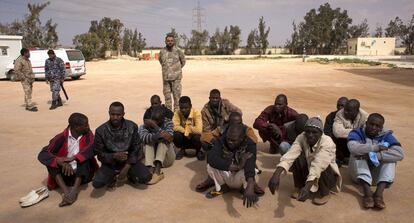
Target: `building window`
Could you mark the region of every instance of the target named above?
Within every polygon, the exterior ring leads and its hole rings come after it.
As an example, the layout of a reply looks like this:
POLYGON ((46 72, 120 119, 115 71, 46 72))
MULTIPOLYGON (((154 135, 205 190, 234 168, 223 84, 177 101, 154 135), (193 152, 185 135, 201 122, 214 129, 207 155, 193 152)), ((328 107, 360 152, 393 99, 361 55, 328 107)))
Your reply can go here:
POLYGON ((7 56, 8 54, 7 48, 9 47, 0 47, 1 53, 0 51, 0 56, 7 56))
POLYGON ((387 41, 384 41, 384 45, 386 42, 387 41))

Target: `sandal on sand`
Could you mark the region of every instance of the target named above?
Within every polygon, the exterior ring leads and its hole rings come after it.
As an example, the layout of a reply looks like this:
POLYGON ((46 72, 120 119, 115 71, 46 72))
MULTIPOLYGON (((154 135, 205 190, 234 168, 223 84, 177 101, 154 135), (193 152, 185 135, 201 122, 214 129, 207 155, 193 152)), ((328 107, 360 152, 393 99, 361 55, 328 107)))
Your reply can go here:
POLYGON ((155 173, 153 174, 151 180, 146 184, 150 185, 153 185, 159 182, 163 179, 164 179, 164 173, 162 172, 159 174, 155 174, 155 173))
POLYGON ((385 201, 384 203, 383 197, 381 197, 377 196, 373 198, 374 200, 374 206, 379 209, 383 209, 386 208, 385 201))
POLYGON ((372 197, 368 197, 364 196, 362 200, 363 206, 363 207, 367 209, 369 208, 373 208, 374 206, 374 199, 372 197))
POLYGON ((197 185, 195 190, 198 192, 203 192, 210 188, 210 187, 214 186, 214 182, 209 176, 206 180, 201 183, 197 185))
POLYGON ((211 199, 224 194, 224 192, 220 191, 212 190, 207 193, 205 195, 206 198, 211 199))

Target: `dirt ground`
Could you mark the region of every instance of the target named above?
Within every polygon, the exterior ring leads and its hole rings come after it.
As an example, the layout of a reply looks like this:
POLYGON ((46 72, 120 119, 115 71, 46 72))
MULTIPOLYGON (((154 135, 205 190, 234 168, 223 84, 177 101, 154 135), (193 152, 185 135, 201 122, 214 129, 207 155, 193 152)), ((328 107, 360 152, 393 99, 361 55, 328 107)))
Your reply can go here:
MULTIPOLYGON (((309 200, 304 203, 289 199, 294 183, 291 175, 283 177, 278 193, 272 197, 268 189, 255 208, 246 209, 242 204, 241 196, 235 192, 208 201, 203 194, 195 192, 194 187, 206 177, 205 163, 194 158, 185 158, 174 163, 172 167, 164 170, 166 178, 157 185, 133 187, 128 184, 113 191, 94 190, 91 185, 83 187, 77 202, 69 207, 59 208, 60 197, 57 191, 50 192, 49 198, 35 206, 21 209, 17 200, 33 189, 45 184, 46 170, 37 160, 38 151, 56 134, 62 131, 67 125, 67 119, 72 112, 81 112, 87 115, 93 130, 108 119, 107 109, 109 104, 117 99, 126 105, 126 117, 142 125, 142 116, 149 103, 149 97, 154 94, 162 95, 161 70, 158 61, 139 61, 113 60, 87 63, 87 75, 80 80, 65 82, 70 99, 63 107, 49 112, 51 94, 45 82, 37 81, 34 85, 33 99, 41 110, 36 113, 25 112, 23 105, 23 92, 20 82, 0 81, 0 163, 1 183, 0 222, 188 222, 274 222, 278 221, 303 223, 320 222, 414 222, 414 194, 412 184, 414 177, 411 171, 414 166, 414 141, 410 138, 413 131, 414 115, 412 111, 414 104, 414 71, 391 69, 384 67, 364 67, 329 65, 321 65, 314 63, 303 63, 298 59, 268 60, 189 60, 184 69, 183 94, 191 97, 195 108, 201 109, 208 99, 209 90, 216 88, 221 90, 223 98, 227 98, 243 110, 244 122, 250 125, 264 108, 273 103, 276 94, 283 93, 288 95, 289 105, 298 111, 312 116, 319 115, 323 118, 334 109, 337 98, 343 96, 360 99, 363 110, 385 114, 386 126, 394 130, 405 150, 405 159, 398 164, 395 183, 385 193, 386 209, 382 211, 362 210, 360 199, 361 192, 349 179, 346 168, 341 169, 344 180, 342 192, 335 195, 325 206, 315 206, 309 200)), ((271 155, 267 154, 268 144, 259 143, 258 165, 264 171, 258 178, 259 185, 265 187, 281 155, 271 155)))

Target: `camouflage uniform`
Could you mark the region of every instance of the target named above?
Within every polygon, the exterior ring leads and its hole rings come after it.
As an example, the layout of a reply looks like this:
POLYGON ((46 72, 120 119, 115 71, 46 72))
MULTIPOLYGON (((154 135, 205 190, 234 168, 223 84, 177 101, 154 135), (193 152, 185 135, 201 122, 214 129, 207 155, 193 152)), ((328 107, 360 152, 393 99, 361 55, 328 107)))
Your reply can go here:
POLYGON ((165 105, 172 111, 172 102, 171 93, 173 94, 174 100, 174 110, 178 110, 178 101, 181 96, 182 86, 181 87, 182 72, 182 68, 185 64, 185 58, 184 53, 174 46, 170 52, 167 48, 162 49, 159 54, 159 61, 162 67, 163 85, 163 92, 165 99, 165 105))
POLYGON ((45 77, 47 81, 49 81, 50 85, 50 89, 52 93, 52 105, 56 105, 60 103, 61 105, 60 91, 61 87, 60 83, 65 77, 65 70, 64 63, 62 59, 56 56, 53 60, 49 58, 45 61, 45 77))
POLYGON ((15 62, 14 69, 15 73, 20 80, 24 91, 25 97, 24 97, 26 109, 31 109, 35 107, 33 103, 32 102, 32 92, 33 84, 35 80, 35 76, 33 72, 32 67, 30 60, 25 58, 21 55, 15 62))

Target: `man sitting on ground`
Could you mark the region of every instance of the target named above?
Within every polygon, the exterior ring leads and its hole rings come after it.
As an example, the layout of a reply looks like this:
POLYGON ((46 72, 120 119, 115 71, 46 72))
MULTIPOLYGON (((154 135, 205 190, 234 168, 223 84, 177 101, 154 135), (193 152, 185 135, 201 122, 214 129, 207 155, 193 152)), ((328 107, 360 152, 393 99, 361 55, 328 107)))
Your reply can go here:
POLYGON ((389 188, 394 181, 396 165, 396 162, 401 161, 404 157, 403 150, 400 143, 394 136, 392 130, 386 130, 383 128, 385 120, 381 114, 373 113, 368 118, 365 127, 352 130, 348 137, 348 147, 351 153, 349 165, 350 176, 363 187, 364 194, 363 201, 363 206, 366 208, 371 208, 375 207, 379 209, 384 209, 386 206, 383 197, 383 192, 385 188, 389 188), (372 185, 378 186, 373 194, 370 188, 372 185))
POLYGON ((338 111, 339 111, 344 108, 347 102, 348 102, 348 98, 344 97, 340 97, 337 101, 337 105, 336 106, 337 110, 330 113, 328 115, 326 118, 324 126, 324 134, 331 137, 334 141, 335 143, 335 137, 333 134, 333 126, 335 117, 338 111))
POLYGON ((322 205, 328 202, 331 191, 339 192, 341 184, 341 178, 338 166, 335 161, 335 145, 330 137, 323 134, 323 126, 322 122, 319 118, 315 117, 309 119, 306 124, 304 132, 298 136, 290 149, 286 154, 282 156, 276 169, 268 184, 270 190, 273 195, 278 188, 281 174, 290 170, 293 174, 295 190, 291 197, 303 202, 310 197, 311 192, 316 193, 313 199, 313 204, 322 205))
POLYGON ((309 119, 307 115, 305 114, 299 114, 296 119, 295 121, 289 122, 284 124, 284 125, 286 132, 285 136, 283 137, 282 141, 279 146, 281 155, 283 155, 288 151, 298 135, 300 135, 304 130, 305 125, 308 119, 309 119))
POLYGON ((145 111, 143 118, 144 123, 145 125, 146 120, 152 119, 151 118, 152 110, 157 107, 161 107, 161 108, 164 112, 164 117, 168 118, 168 119, 172 120, 174 113, 163 104, 162 103, 160 97, 157 95, 152 95, 150 99, 151 106, 145 111))
POLYGON ((276 97, 274 105, 268 106, 259 116, 255 121, 253 127, 259 131, 260 136, 264 142, 269 141, 270 143, 270 147, 269 152, 272 154, 279 152, 279 145, 285 134, 286 134, 284 124, 288 122, 293 121, 297 118, 298 114, 295 110, 287 106, 288 102, 286 95, 281 94, 276 97))
POLYGON ((55 189, 57 186, 61 188, 63 193, 62 200, 58 207, 61 207, 72 204, 76 201, 80 185, 89 183, 92 179, 95 171, 98 167, 97 163, 94 157, 93 147, 94 139, 93 134, 89 128, 88 119, 85 115, 78 113, 74 113, 68 118, 69 126, 61 133, 51 139, 49 145, 42 149, 38 156, 38 160, 47 167, 49 174, 47 185, 49 190, 55 189))
POLYGON ((214 137, 212 132, 219 128, 224 126, 224 124, 228 122, 229 116, 231 112, 237 112, 242 114, 241 110, 237 107, 232 104, 229 100, 221 98, 220 92, 217 88, 210 91, 209 101, 204 107, 201 112, 202 116, 203 126, 203 130, 201 135, 201 139, 203 150, 207 151, 211 149, 211 142, 214 137))
POLYGON ((146 167, 140 161, 142 158, 142 154, 138 132, 138 126, 132 121, 124 119, 125 112, 123 104, 119 102, 113 102, 109 108, 109 112, 110 120, 106 122, 96 129, 95 138, 95 152, 102 165, 98 170, 93 181, 93 186, 96 188, 101 188, 105 186, 108 186, 113 189, 116 183, 123 184, 128 179, 134 184, 145 184, 151 180, 152 175, 146 167))
POLYGON ((215 189, 206 194, 206 198, 212 198, 220 195, 232 189, 237 189, 243 191, 243 205, 250 207, 254 205, 258 200, 258 196, 255 192, 256 183, 255 182, 256 145, 245 135, 246 127, 242 124, 231 124, 223 136, 219 139, 213 139, 213 149, 209 152, 207 162, 208 162, 207 171, 209 175, 215 182, 215 189))
POLYGON ((173 141, 175 145, 179 150, 176 155, 176 159, 178 160, 182 159, 185 154, 185 150, 190 148, 196 150, 196 155, 198 160, 202 160, 206 157, 201 149, 201 143, 200 139, 202 130, 202 121, 201 114, 199 111, 192 107, 191 100, 188 96, 182 96, 179 100, 179 109, 174 114, 173 120, 174 126, 174 139, 173 141))
POLYGON ((164 110, 160 107, 155 107, 152 111, 151 118, 147 120, 146 124, 140 126, 139 133, 141 141, 144 145, 144 152, 145 158, 144 164, 148 167, 150 171, 153 175, 151 181, 147 183, 151 185, 157 183, 164 178, 164 173, 160 171, 162 167, 168 167, 172 165, 175 160, 176 156, 172 142, 173 140, 173 124, 171 120, 165 117, 164 110))
POLYGON ((354 129, 362 127, 366 122, 368 115, 365 111, 360 108, 360 102, 355 99, 350 99, 345 105, 345 107, 339 111, 337 113, 334 120, 333 129, 333 134, 335 138, 336 148, 337 148, 336 153, 336 157, 338 165, 348 165, 350 153, 347 144, 347 139, 350 132, 354 129))

